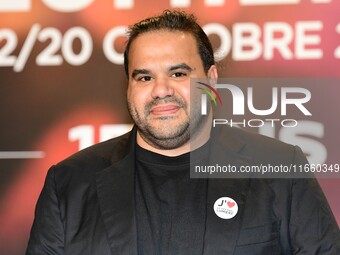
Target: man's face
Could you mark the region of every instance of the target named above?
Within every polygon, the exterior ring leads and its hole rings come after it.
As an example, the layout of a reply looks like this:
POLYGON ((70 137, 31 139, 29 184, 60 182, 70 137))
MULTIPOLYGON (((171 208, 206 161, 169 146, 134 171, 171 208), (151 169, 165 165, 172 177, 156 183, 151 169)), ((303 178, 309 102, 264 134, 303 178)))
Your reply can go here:
MULTIPOLYGON (((190 130, 198 129, 202 122, 203 118, 200 113, 200 100, 195 101, 195 105, 190 105, 190 82, 190 78, 202 78, 207 76, 204 70, 202 61, 198 52, 195 39, 191 34, 178 31, 161 31, 148 32, 140 35, 132 42, 129 54, 129 83, 127 95, 129 111, 134 121, 138 128, 138 132, 145 142, 157 149, 172 149, 177 148, 188 142, 190 137, 190 130), (191 116, 190 115, 190 107, 192 107, 191 116)), ((200 95, 198 91, 197 95, 191 95, 199 99, 200 95)))

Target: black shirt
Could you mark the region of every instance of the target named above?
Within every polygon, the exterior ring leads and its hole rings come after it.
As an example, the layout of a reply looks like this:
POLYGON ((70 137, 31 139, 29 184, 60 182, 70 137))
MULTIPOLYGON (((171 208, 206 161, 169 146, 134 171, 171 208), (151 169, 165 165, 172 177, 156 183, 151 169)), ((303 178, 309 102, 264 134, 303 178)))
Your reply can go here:
MULTIPOLYGON (((136 195, 137 237, 138 255, 167 254, 185 255, 196 254, 202 254, 203 250, 203 242, 205 230, 206 204, 207 183, 206 179, 190 179, 190 174, 189 170, 190 162, 190 153, 174 157, 169 157, 146 150, 137 145, 136 148, 136 195)), ((202 157, 207 154, 207 145, 200 147, 202 157)))

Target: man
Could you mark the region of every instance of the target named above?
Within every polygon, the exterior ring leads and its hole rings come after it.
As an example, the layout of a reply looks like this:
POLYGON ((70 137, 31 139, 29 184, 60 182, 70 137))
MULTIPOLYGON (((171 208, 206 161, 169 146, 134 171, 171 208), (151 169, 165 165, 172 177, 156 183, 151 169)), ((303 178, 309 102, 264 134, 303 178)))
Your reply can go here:
POLYGON ((253 164, 264 161, 276 164, 305 164, 306 160, 299 148, 257 135, 247 133, 239 129, 225 128, 216 131, 211 129, 212 109, 205 117, 200 114, 199 94, 190 96, 190 78, 203 78, 212 83, 217 80, 217 72, 213 57, 213 51, 208 38, 192 16, 178 11, 166 11, 161 15, 144 20, 130 27, 129 39, 125 51, 125 68, 129 83, 127 96, 129 110, 136 127, 127 134, 81 151, 51 168, 48 173, 36 210, 36 214, 26 254, 89 254, 93 255, 116 254, 323 254, 340 254, 339 228, 316 181, 309 179, 189 179, 190 152, 194 151, 200 160, 207 161, 214 150, 221 152, 230 164, 238 165, 242 162, 253 164), (214 208, 228 202, 230 218, 220 218, 214 208))

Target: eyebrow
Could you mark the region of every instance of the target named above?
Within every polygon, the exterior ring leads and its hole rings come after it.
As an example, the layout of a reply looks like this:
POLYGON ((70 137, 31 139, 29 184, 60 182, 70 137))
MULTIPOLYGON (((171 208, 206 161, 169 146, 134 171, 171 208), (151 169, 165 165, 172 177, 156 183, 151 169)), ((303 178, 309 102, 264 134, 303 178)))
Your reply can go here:
MULTIPOLYGON (((180 69, 183 69, 188 71, 192 71, 193 69, 188 65, 184 63, 182 63, 181 64, 173 65, 167 70, 172 71, 180 69)), ((150 74, 151 72, 150 70, 146 69, 136 69, 132 71, 131 77, 134 78, 140 74, 150 74)))
POLYGON ((131 74, 132 78, 135 78, 137 75, 142 74, 150 74, 150 71, 146 69, 135 69, 134 71, 133 69, 132 76, 131 74))
POLYGON ((173 71, 179 69, 183 69, 188 71, 192 71, 194 69, 192 68, 188 65, 184 63, 180 63, 182 64, 175 65, 170 67, 169 70, 169 71, 173 71))

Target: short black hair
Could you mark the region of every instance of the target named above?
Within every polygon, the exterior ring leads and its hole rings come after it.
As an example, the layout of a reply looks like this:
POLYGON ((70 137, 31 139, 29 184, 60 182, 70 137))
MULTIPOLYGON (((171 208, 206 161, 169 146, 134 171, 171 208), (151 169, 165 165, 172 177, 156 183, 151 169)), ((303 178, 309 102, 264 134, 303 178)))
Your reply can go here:
POLYGON ((143 20, 133 25, 129 26, 128 31, 128 40, 125 48, 124 55, 124 66, 127 77, 129 80, 128 59, 129 51, 132 43, 139 35, 147 32, 159 30, 176 31, 180 31, 189 33, 193 35, 197 43, 198 52, 203 63, 204 70, 207 73, 210 67, 215 64, 213 51, 212 46, 207 36, 199 24, 197 23, 196 18, 193 14, 188 14, 182 11, 174 10, 166 10, 160 15, 151 17, 143 20))

